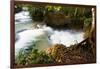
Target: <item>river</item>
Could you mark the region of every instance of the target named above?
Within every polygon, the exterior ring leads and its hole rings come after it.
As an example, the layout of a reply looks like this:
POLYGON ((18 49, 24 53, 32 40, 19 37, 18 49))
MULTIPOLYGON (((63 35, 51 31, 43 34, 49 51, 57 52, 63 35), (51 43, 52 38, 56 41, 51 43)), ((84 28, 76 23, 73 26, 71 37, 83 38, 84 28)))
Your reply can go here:
MULTIPOLYGON (((68 47, 73 44, 79 43, 80 42, 84 39, 83 36, 84 35, 83 31, 67 30, 69 29, 64 30, 66 29, 62 30, 64 29, 60 30, 54 29, 52 27, 44 25, 40 25, 42 27, 35 28, 35 24, 37 23, 34 23, 30 17, 28 12, 27 11, 23 11, 19 13, 16 13, 15 16, 15 40, 16 38, 15 43, 15 51, 19 51, 18 50, 27 46, 30 46, 26 44, 29 44, 27 43, 37 40, 41 41, 41 42, 37 44, 41 46, 36 47, 39 49, 42 48, 40 49, 44 48, 43 49, 48 47, 53 44, 62 44, 66 46, 67 47, 68 47), (44 29, 47 29, 48 27, 52 30, 52 35, 51 33, 48 37, 44 32, 44 29)), ((49 33, 51 32, 47 30, 49 33)), ((39 24, 39 23, 37 24, 38 26, 39 24)))

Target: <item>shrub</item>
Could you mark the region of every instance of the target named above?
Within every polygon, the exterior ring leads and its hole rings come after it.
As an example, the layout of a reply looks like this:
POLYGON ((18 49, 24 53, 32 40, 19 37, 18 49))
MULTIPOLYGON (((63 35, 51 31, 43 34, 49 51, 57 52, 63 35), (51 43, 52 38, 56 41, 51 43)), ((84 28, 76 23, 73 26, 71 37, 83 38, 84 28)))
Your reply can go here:
POLYGON ((84 38, 86 38, 90 36, 90 32, 92 23, 92 18, 87 18, 86 20, 85 18, 84 24, 84 28, 83 29, 85 33, 84 36, 84 38))
POLYGON ((15 64, 18 65, 27 65, 38 64, 42 64, 53 63, 54 62, 53 59, 44 52, 42 51, 38 51, 38 49, 35 49, 34 45, 30 45, 30 47, 29 45, 27 49, 22 48, 22 50, 21 48, 18 54, 15 58, 15 64))

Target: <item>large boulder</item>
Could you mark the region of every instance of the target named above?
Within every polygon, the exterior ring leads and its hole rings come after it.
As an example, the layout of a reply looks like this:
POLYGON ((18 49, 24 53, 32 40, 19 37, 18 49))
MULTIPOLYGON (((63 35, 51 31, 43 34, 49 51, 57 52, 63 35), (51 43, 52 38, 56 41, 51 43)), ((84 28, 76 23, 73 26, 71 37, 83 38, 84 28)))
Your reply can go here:
POLYGON ((45 19, 45 23, 46 21, 47 25, 54 26, 62 26, 66 24, 70 23, 70 18, 63 14, 64 13, 59 12, 53 13, 55 12, 52 12, 48 13, 45 19))
POLYGON ((48 48, 45 50, 48 55, 53 56, 51 57, 55 59, 55 63, 62 63, 71 64, 84 63, 86 62, 84 58, 82 56, 81 57, 78 49, 78 51, 73 49, 73 47, 69 47, 69 48, 61 44, 58 44, 54 45, 52 47, 48 48))
POLYGON ((60 63, 64 64, 62 63, 71 64, 77 64, 90 63, 95 62, 95 56, 94 58, 92 50, 90 46, 90 44, 89 46, 87 42, 84 46, 84 42, 82 46, 81 44, 78 49, 77 44, 76 45, 72 45, 69 47, 67 47, 61 44, 56 44, 52 46, 49 48, 45 49, 45 52, 50 56, 53 58, 55 63, 60 63))

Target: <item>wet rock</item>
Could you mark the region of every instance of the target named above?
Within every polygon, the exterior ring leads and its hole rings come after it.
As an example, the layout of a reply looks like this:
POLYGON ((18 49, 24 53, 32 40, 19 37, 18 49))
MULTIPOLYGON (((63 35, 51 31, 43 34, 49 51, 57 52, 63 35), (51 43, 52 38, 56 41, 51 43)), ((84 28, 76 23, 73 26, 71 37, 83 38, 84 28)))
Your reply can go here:
POLYGON ((17 33, 15 36, 15 41, 18 41, 19 37, 19 35, 17 33))
POLYGON ((56 13, 48 13, 48 14, 45 19, 45 22, 48 24, 46 25, 55 26, 62 26, 66 24, 70 23, 70 18, 63 14, 63 13, 58 12, 56 13))

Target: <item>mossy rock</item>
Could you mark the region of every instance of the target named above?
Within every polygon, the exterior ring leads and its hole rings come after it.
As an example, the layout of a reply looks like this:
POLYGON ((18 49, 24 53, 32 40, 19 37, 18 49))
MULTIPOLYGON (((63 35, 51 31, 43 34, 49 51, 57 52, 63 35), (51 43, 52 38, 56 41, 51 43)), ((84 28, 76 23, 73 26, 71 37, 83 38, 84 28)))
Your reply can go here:
POLYGON ((73 64, 78 64, 85 63, 94 62, 93 52, 92 54, 91 50, 93 49, 90 48, 90 44, 89 46, 87 42, 86 44, 81 46, 80 44, 79 48, 77 48, 77 44, 75 45, 73 45, 69 47, 67 47, 61 44, 56 44, 51 47, 46 49, 45 51, 49 56, 53 58, 55 63, 60 63, 73 64))
POLYGON ((54 26, 62 26, 67 24, 70 23, 70 18, 63 14, 64 13, 59 12, 53 13, 55 12, 52 12, 48 13, 45 19, 45 23, 46 21, 47 25, 54 26))

